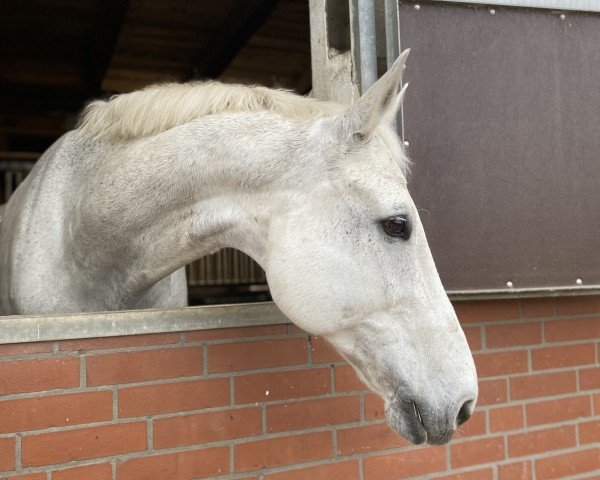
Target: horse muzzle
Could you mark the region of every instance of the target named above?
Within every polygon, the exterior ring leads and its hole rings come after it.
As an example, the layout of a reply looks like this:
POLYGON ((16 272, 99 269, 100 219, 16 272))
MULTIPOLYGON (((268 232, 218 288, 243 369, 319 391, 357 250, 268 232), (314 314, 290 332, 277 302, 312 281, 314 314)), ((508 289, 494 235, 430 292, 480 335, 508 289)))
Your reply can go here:
POLYGON ((425 401, 416 401, 409 398, 390 402, 386 410, 386 416, 389 426, 412 443, 417 444, 427 443, 431 445, 443 445, 449 442, 457 428, 468 420, 472 414, 475 404, 475 399, 462 400, 449 408, 437 408, 425 401))

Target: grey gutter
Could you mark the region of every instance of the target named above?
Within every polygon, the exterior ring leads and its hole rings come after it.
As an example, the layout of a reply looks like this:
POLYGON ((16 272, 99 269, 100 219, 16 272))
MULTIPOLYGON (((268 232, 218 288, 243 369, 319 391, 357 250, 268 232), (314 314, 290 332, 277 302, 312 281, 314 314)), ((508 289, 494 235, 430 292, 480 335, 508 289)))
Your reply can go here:
POLYGON ((452 3, 475 4, 483 6, 494 6, 519 7, 541 9, 573 11, 590 12, 600 12, 600 0, 489 0, 485 1, 477 0, 433 0, 438 3, 452 3))

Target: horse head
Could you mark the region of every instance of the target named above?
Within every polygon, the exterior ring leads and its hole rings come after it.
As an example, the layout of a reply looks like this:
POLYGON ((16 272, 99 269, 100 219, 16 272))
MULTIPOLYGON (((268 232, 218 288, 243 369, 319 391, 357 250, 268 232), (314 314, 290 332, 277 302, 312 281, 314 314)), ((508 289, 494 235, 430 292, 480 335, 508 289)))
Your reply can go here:
POLYGON ((407 54, 407 50, 383 77, 351 107, 336 117, 316 121, 309 131, 310 155, 318 157, 321 168, 305 192, 292 195, 280 207, 279 214, 270 220, 265 268, 274 300, 286 315, 306 331, 326 338, 356 370, 361 380, 384 399, 387 419, 390 426, 413 443, 442 444, 448 442, 455 429, 472 415, 478 393, 475 366, 464 334, 437 272, 416 207, 407 189, 405 152, 391 125, 405 93, 397 91, 407 54))

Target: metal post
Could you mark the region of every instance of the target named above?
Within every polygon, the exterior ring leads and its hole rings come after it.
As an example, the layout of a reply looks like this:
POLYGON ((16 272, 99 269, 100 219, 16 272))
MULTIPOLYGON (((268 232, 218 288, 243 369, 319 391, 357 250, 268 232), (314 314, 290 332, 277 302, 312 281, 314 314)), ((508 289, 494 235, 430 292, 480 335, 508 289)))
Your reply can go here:
POLYGON ((377 79, 377 65, 375 15, 374 0, 350 0, 351 14, 352 46, 354 62, 360 87, 361 94, 365 92, 374 84, 377 79))
POLYGON ((391 68, 392 64, 398 57, 400 53, 399 42, 399 17, 398 0, 385 0, 385 22, 386 44, 387 68, 391 68))
MULTIPOLYGON (((387 68, 389 69, 400 54, 400 26, 399 17, 398 0, 385 0, 385 22, 386 44, 386 50, 387 68)), ((402 140, 404 141, 403 107, 402 105, 396 117, 396 123, 397 131, 402 140)))

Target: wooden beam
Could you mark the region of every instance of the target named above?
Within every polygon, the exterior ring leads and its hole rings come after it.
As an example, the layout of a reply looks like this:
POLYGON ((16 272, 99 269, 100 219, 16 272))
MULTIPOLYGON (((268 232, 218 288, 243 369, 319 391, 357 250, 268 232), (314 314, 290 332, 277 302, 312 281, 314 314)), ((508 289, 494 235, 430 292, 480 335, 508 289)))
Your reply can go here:
POLYGON ((124 20, 130 5, 130 0, 102 0, 100 3, 96 26, 92 39, 87 62, 85 69, 85 78, 92 95, 98 95, 101 91, 102 81, 110 65, 118 40, 120 31, 124 20))
POLYGON ((17 151, 19 152, 11 151, 0 151, 0 160, 4 160, 27 161, 32 161, 34 162, 38 160, 43 153, 37 152, 27 152, 17 151))
POLYGON ((52 111, 69 112, 75 112, 79 111, 90 96, 87 89, 76 88, 36 86, 7 84, 0 84, 0 89, 3 93, 0 96, 0 111, 4 114, 10 114, 15 113, 19 114, 48 112, 52 111))
POLYGON ((193 61, 191 78, 217 78, 233 60, 239 51, 269 16, 277 4, 279 0, 244 0, 226 16, 211 43, 208 52, 193 61))

